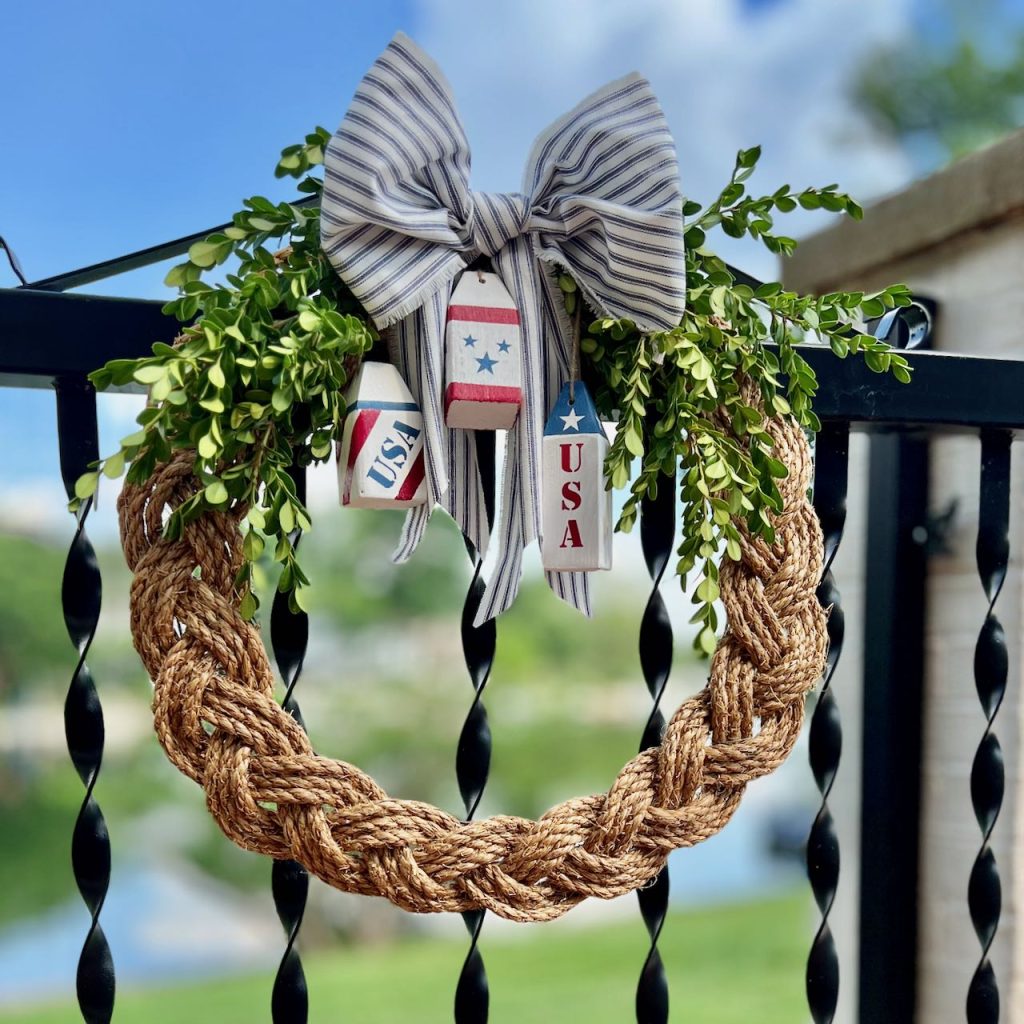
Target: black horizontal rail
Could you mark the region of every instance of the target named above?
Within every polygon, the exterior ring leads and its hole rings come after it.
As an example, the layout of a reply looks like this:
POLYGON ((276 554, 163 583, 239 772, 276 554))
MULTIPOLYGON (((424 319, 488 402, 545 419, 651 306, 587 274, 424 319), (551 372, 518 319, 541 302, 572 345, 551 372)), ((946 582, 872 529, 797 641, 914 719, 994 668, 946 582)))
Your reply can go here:
POLYGON ((56 377, 81 377, 113 358, 135 358, 148 354, 154 341, 172 341, 180 327, 176 319, 162 313, 162 303, 157 301, 35 291, 27 289, 0 289, 0 386, 49 387, 56 377))
MULTIPOLYGON (((129 253, 28 283, 22 286, 29 289, 61 292, 101 281, 185 254, 193 243, 205 240, 209 235, 220 232, 230 226, 230 222, 218 225, 129 253)), ((730 266, 729 270, 738 284, 745 284, 755 289, 762 283, 741 269, 730 266)), ((319 196, 309 195, 290 200, 291 205, 300 208, 315 206, 319 201, 319 196)), ((20 275, 20 268, 15 267, 15 271, 20 275)))
MULTIPOLYGON (((224 230, 231 223, 225 223, 127 254, 28 283, 26 289, 60 292, 98 282, 134 270, 153 265, 186 253, 192 244, 204 240, 210 235, 224 230)), ((290 201, 292 205, 300 208, 317 204, 319 196, 305 196, 290 201)))
MULTIPOLYGON (((914 381, 903 386, 890 375, 871 372, 857 356, 838 360, 826 346, 806 345, 800 350, 816 372, 820 386, 815 408, 822 420, 852 420, 859 429, 920 427, 947 430, 1024 429, 1024 361, 912 350, 903 353, 913 369, 914 381)), ((16 288, 0 290, 0 386, 50 387, 55 376, 81 375, 115 358, 135 358, 148 354, 154 341, 171 342, 180 328, 176 320, 162 313, 160 302, 16 288)))

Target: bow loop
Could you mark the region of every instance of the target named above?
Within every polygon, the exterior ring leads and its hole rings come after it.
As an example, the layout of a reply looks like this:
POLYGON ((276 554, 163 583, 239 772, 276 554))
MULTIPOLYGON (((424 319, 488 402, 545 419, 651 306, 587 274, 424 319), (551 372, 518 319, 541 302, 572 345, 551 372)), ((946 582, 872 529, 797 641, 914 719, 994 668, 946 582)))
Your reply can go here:
POLYGON ((681 192, 675 146, 664 115, 647 79, 633 73, 598 90, 548 128, 534 143, 524 175, 524 188, 531 194, 531 227, 537 258, 564 265, 578 282, 591 306, 605 315, 633 320, 642 330, 669 330, 679 324, 685 305, 685 265, 681 192))
MULTIPOLYGON (((489 256, 519 310, 524 398, 518 421, 507 435, 498 529, 500 548, 493 576, 480 603, 478 623, 510 607, 518 590, 523 548, 539 535, 540 447, 546 415, 568 373, 571 337, 553 264, 570 271, 589 304, 604 315, 632 320, 644 331, 672 329, 680 320, 685 300, 682 206, 675 149, 664 116, 646 80, 634 73, 594 93, 538 136, 527 163, 521 193, 473 192, 469 185, 470 151, 447 82, 435 63, 404 35, 398 34, 362 80, 351 106, 325 152, 325 177, 321 208, 322 245, 333 266, 379 328, 396 325, 390 336, 393 357, 423 411, 429 504, 410 512, 396 559, 408 558, 421 538, 435 502, 448 510, 479 553, 485 550, 490 529, 471 432, 446 428, 443 413, 443 349, 447 306, 454 278, 479 254, 489 256)), ((590 613, 586 573, 548 573, 549 583, 561 598, 590 613)))
POLYGON ((348 111, 325 151, 325 171, 321 207, 321 243, 328 258, 377 326, 384 328, 417 310, 467 265, 462 255, 472 250, 472 197, 469 185, 469 147, 448 86, 438 66, 409 39, 399 33, 361 81, 348 111))

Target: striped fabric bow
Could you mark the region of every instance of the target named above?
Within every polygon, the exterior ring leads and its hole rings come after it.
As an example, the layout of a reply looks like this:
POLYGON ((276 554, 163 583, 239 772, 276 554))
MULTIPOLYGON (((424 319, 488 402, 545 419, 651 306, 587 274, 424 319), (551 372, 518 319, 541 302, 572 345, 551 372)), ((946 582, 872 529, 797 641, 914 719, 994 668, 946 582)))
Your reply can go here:
MULTIPOLYGON (((588 303, 606 316, 631 319, 644 331, 669 330, 680 322, 685 297, 682 204, 675 149, 663 113, 646 80, 635 73, 602 88, 539 135, 527 162, 521 193, 475 193, 469 186, 470 150, 446 80, 437 65, 409 39, 399 33, 363 78, 348 112, 327 148, 321 214, 322 245, 333 266, 379 328, 390 327, 391 354, 424 412, 428 503, 409 512, 395 561, 407 560, 420 541, 435 503, 447 510, 482 555, 489 538, 472 432, 446 429, 442 411, 445 315, 455 276, 481 254, 488 256, 516 304, 521 317, 523 404, 517 423, 507 434, 497 525, 499 552, 478 616, 478 625, 510 607, 518 591, 524 548, 540 534, 540 450, 545 418, 570 370, 572 331, 557 283, 557 264, 573 275, 588 303)), ((590 600, 586 573, 548 573, 549 586, 563 599, 590 615, 590 600)))

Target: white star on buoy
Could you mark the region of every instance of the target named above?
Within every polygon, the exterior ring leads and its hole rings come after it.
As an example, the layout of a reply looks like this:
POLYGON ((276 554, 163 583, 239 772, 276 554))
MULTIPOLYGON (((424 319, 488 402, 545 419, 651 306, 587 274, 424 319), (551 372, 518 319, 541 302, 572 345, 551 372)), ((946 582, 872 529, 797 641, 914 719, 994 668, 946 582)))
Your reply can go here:
POLYGON ((559 417, 563 422, 564 425, 563 430, 579 430, 579 423, 582 421, 583 417, 575 413, 575 411, 571 409, 568 415, 559 417))

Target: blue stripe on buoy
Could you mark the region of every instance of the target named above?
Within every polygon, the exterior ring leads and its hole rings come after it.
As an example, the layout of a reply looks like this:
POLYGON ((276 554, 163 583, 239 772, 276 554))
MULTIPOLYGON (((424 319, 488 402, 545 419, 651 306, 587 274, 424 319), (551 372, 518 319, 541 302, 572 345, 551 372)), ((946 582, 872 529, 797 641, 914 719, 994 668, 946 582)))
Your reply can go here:
POLYGON ((413 402, 400 402, 378 401, 368 400, 370 401, 358 401, 348 406, 346 411, 351 412, 365 409, 388 410, 420 411, 418 405, 413 402))

